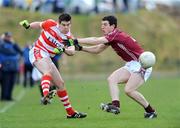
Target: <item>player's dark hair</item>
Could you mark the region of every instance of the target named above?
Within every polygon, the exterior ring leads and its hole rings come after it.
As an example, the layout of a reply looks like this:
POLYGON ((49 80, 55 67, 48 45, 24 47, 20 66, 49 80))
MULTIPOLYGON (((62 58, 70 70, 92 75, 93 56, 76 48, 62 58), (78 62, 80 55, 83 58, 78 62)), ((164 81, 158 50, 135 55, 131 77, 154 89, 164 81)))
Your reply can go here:
POLYGON ((115 29, 117 26, 117 18, 115 16, 109 15, 111 16, 107 16, 103 17, 102 21, 108 21, 110 25, 115 25, 115 29))
POLYGON ((68 14, 68 13, 64 13, 60 15, 59 18, 59 23, 61 23, 63 21, 68 21, 66 22, 71 21, 71 18, 70 14, 68 14))

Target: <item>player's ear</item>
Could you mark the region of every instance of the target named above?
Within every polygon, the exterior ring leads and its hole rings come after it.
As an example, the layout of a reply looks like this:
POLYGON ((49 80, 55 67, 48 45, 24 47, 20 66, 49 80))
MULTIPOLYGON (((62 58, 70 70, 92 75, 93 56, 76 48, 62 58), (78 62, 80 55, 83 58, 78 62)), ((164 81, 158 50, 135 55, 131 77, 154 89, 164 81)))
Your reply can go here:
POLYGON ((115 24, 110 25, 114 28, 115 28, 115 24))

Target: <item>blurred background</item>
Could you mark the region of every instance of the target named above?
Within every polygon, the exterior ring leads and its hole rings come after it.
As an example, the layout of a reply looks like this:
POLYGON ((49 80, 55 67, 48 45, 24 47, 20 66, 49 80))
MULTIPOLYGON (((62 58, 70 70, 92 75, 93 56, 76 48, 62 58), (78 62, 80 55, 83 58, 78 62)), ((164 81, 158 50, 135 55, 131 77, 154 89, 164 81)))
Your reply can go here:
MULTIPOLYGON (((25 48, 30 47, 33 42, 38 38, 40 31, 36 30, 25 30, 19 25, 19 21, 26 19, 30 22, 35 21, 40 21, 51 18, 57 20, 59 13, 66 12, 72 14, 72 32, 75 37, 79 37, 98 36, 102 35, 100 30, 101 18, 105 15, 112 14, 118 17, 118 27, 130 34, 142 45, 145 50, 154 52, 157 58, 157 62, 154 68, 153 76, 180 76, 180 35, 179 37, 180 29, 180 0, 0 0, 0 29, 1 39, 3 39, 6 31, 11 36, 10 41, 17 44, 20 50, 16 53, 17 59, 17 75, 18 77, 17 82, 23 83, 25 62, 27 61, 27 52, 25 48)), ((78 52, 75 56, 71 57, 64 56, 58 60, 61 72, 67 74, 71 73, 76 74, 94 73, 99 74, 110 74, 110 73, 124 64, 124 63, 110 48, 98 56, 86 53, 78 52)))
POLYGON ((153 128, 158 126, 160 128, 179 128, 180 108, 180 103, 176 98, 180 97, 180 44, 180 0, 0 0, 0 93, 1 97, 0 102, 0 128, 25 128, 44 128, 48 127, 59 128, 59 126, 63 128, 71 127, 76 128, 92 128, 100 127, 107 128, 117 126, 129 128, 153 128), (75 37, 101 36, 101 19, 106 15, 115 15, 118 19, 118 27, 134 37, 146 51, 151 51, 155 54, 157 59, 152 76, 140 89, 157 110, 158 114, 158 120, 148 121, 142 118, 143 114, 142 109, 134 103, 125 95, 123 86, 119 86, 121 94, 122 107, 120 116, 116 116, 109 114, 101 113, 98 107, 101 102, 110 100, 107 79, 110 74, 115 70, 124 65, 124 63, 110 47, 101 54, 95 55, 82 52, 78 52, 73 56, 69 57, 65 55, 54 58, 53 61, 59 69, 64 80, 72 102, 75 107, 79 110, 89 113, 87 120, 83 120, 70 121, 66 121, 62 115, 64 111, 59 104, 57 97, 49 107, 40 107, 40 99, 42 95, 39 91, 40 79, 38 74, 32 79, 33 68, 28 59, 28 53, 32 45, 37 39, 41 30, 26 30, 18 23, 26 18, 30 22, 51 19, 57 20, 60 13, 67 12, 72 14, 72 32, 75 37))

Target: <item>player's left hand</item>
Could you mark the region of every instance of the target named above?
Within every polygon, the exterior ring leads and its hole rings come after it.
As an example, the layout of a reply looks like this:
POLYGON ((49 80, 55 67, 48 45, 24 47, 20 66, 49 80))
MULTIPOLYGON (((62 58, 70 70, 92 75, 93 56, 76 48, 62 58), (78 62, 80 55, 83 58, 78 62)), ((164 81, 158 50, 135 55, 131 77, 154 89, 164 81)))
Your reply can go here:
POLYGON ((66 45, 71 46, 75 45, 74 44, 74 40, 72 39, 64 39, 66 40, 62 40, 64 41, 66 45))
POLYGON ((80 45, 79 44, 77 39, 72 40, 74 41, 75 50, 77 51, 81 51, 83 47, 80 45))
POLYGON ((79 44, 77 39, 68 39, 66 40, 62 40, 69 46, 73 46, 74 44, 75 47, 76 52, 77 51, 81 51, 83 47, 80 45, 79 44))

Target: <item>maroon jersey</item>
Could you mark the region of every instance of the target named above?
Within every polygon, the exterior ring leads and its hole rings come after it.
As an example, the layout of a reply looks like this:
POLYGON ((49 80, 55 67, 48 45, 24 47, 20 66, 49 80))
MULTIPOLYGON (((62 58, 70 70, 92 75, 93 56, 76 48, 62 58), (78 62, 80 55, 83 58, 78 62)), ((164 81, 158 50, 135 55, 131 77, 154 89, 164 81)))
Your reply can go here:
POLYGON ((113 29, 115 30, 113 31, 104 37, 109 41, 109 45, 111 45, 111 46, 118 55, 124 60, 128 62, 129 61, 134 60, 138 60, 139 57, 142 52, 144 52, 144 51, 140 46, 135 39, 134 39, 129 35, 124 32, 117 29, 113 29))

